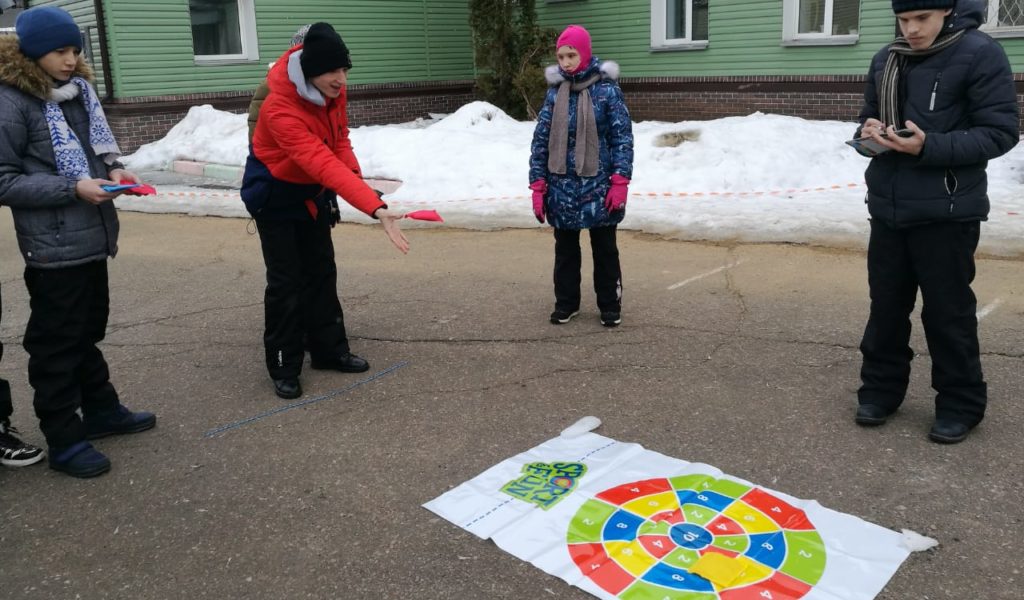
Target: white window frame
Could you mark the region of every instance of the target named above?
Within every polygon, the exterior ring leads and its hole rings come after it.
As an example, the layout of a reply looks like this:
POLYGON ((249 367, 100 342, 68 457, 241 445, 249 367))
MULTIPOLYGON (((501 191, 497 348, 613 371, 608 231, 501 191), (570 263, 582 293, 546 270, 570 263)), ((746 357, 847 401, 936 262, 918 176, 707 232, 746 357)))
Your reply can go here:
POLYGON ((986 22, 979 28, 994 37, 1024 37, 1024 26, 997 26, 999 5, 1003 0, 988 0, 987 9, 986 22))
POLYGON ((666 34, 667 18, 667 0, 651 0, 651 45, 653 50, 700 49, 708 48, 708 40, 692 40, 693 18, 693 0, 686 0, 685 4, 686 16, 686 38, 667 38, 666 34))
POLYGON ((254 62, 259 60, 258 40, 255 13, 255 0, 236 0, 239 13, 240 39, 242 47, 242 52, 238 54, 194 55, 195 64, 206 65, 212 65, 245 62, 254 62))
MULTIPOLYGON (((853 45, 859 40, 859 32, 854 34, 835 35, 828 33, 832 28, 833 9, 835 0, 825 0, 825 14, 822 33, 798 33, 799 26, 800 0, 784 0, 783 7, 784 12, 783 19, 783 45, 799 46, 804 45, 853 45)), ((863 14, 864 0, 860 0, 859 8, 863 14)), ((863 16, 861 13, 858 17, 858 24, 863 16)))

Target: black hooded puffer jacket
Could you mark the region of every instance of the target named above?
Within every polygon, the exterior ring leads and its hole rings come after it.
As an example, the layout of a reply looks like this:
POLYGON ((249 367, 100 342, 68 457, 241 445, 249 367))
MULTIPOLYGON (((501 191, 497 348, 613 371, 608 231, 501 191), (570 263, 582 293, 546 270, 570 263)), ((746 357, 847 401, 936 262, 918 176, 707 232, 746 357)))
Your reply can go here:
MULTIPOLYGON (((991 37, 977 29, 982 20, 983 3, 978 0, 960 0, 947 21, 946 31, 967 30, 961 40, 950 48, 923 58, 909 58, 901 80, 902 119, 915 122, 926 134, 925 144, 919 157, 892 151, 873 157, 865 175, 868 191, 866 200, 871 216, 893 227, 903 227, 932 222, 986 220, 989 210, 986 173, 987 161, 1002 155, 1014 147, 1019 137, 1019 110, 1011 68, 1004 50, 991 37)), ((888 53, 888 46, 875 55, 871 64, 860 121, 880 117, 878 92, 888 53)))

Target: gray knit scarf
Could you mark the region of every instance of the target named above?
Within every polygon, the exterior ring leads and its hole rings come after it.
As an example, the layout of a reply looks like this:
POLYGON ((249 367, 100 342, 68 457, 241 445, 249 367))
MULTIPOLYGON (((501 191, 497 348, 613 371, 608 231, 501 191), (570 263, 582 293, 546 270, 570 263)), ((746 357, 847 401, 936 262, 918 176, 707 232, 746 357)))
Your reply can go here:
POLYGON ((940 34, 933 44, 928 49, 914 50, 903 36, 899 37, 890 44, 888 56, 883 73, 879 93, 880 107, 880 120, 887 125, 899 128, 903 127, 903 121, 900 109, 899 98, 899 81, 900 73, 905 64, 907 56, 927 56, 935 54, 955 44, 962 38, 966 31, 962 29, 957 31, 940 34))
POLYGON ((599 156, 597 127, 592 103, 588 88, 601 79, 601 74, 596 74, 575 84, 567 80, 561 83, 557 92, 552 118, 549 140, 549 151, 548 170, 552 173, 565 175, 566 171, 568 136, 568 111, 570 91, 579 92, 577 106, 575 152, 575 171, 578 176, 592 177, 597 175, 599 156))

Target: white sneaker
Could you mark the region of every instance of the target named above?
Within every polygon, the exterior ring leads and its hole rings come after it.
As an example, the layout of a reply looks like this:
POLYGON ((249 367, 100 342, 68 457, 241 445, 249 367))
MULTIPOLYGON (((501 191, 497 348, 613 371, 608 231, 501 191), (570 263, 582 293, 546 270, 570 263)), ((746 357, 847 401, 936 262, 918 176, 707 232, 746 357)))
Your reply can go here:
POLYGON ((5 421, 0 421, 0 464, 10 467, 22 467, 38 463, 46 457, 43 449, 23 442, 12 434, 18 431, 5 421))

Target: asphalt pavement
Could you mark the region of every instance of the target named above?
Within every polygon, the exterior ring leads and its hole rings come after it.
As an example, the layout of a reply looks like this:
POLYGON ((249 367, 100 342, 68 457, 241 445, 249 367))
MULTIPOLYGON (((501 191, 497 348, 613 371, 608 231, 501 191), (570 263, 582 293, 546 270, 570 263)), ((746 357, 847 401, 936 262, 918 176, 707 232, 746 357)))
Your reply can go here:
MULTIPOLYGON (((372 363, 367 375, 303 370, 304 398, 290 404, 275 397, 263 364, 262 335, 264 273, 258 240, 246 220, 123 213, 120 255, 110 262, 112 310, 104 351, 124 404, 158 413, 156 430, 96 442, 114 463, 110 474, 79 481, 40 466, 0 470, 0 598, 184 598, 501 599, 590 597, 430 513, 420 505, 502 460, 542 442, 586 414, 602 418, 598 433, 685 460, 707 463, 737 477, 897 530, 907 528, 940 540, 938 548, 910 556, 879 599, 1020 599, 1024 472, 1021 338, 1024 320, 1024 262, 980 259, 977 278, 984 366, 992 400, 986 421, 961 445, 941 446, 925 438, 934 414, 927 348, 915 322, 913 379, 904 408, 884 427, 866 430, 853 424, 860 355, 857 346, 869 308, 863 252, 790 245, 739 245, 681 242, 625 231, 619 235, 624 275, 623 325, 613 330, 600 326, 585 258, 583 312, 570 325, 551 326, 553 238, 547 229, 480 232, 439 228, 410 230, 411 254, 399 255, 376 226, 342 225, 334 230, 342 302, 353 349, 372 363)), ((9 210, 0 212, 0 273, 4 311, 0 336, 6 347, 0 374, 13 383, 17 425, 28 442, 44 443, 33 414, 20 341, 29 312, 9 210)))

